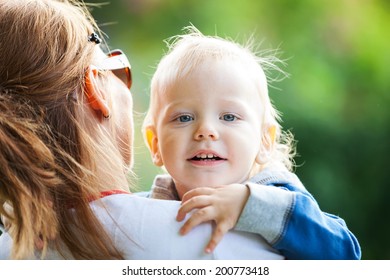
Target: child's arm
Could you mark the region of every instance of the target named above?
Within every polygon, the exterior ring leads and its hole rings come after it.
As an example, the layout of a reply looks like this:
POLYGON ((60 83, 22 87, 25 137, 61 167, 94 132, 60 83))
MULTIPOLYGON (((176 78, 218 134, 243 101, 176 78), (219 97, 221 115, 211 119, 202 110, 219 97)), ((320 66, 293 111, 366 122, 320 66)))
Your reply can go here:
POLYGON ((334 215, 323 212, 313 197, 302 185, 286 184, 261 186, 261 189, 257 184, 249 183, 248 185, 251 191, 250 197, 235 228, 237 229, 260 234, 276 249, 280 251, 287 259, 361 259, 361 250, 358 242, 355 236, 350 232, 343 219, 334 215))
POLYGON ((177 214, 177 220, 182 221, 185 217, 187 213, 196 208, 198 208, 184 224, 179 232, 184 235, 194 227, 206 221, 215 221, 216 225, 211 238, 205 249, 206 253, 211 253, 226 233, 235 226, 249 196, 249 190, 245 185, 239 184, 226 185, 226 186, 213 188, 197 188, 186 193, 182 198, 182 205, 177 214))
POLYGON ((317 203, 314 199, 301 184, 276 183, 268 182, 268 186, 251 183, 246 184, 250 189, 250 195, 243 211, 238 207, 242 202, 237 202, 235 195, 224 195, 225 200, 219 200, 216 195, 220 196, 225 192, 229 193, 233 190, 226 187, 217 189, 214 193, 207 189, 200 189, 195 192, 191 191, 181 209, 178 218, 182 218, 191 210, 198 208, 184 226, 184 234, 196 225, 207 220, 216 220, 218 230, 215 231, 209 245, 214 248, 226 231, 232 227, 232 223, 241 212, 241 215, 235 229, 260 234, 276 249, 278 249, 287 259, 360 259, 361 255, 360 247, 356 238, 348 229, 344 221, 340 218, 321 211, 317 203), (211 193, 209 200, 203 198, 211 193), (199 194, 199 200, 194 196, 199 194), (229 217, 230 221, 223 221, 229 217), (218 223, 223 223, 219 227, 218 223))

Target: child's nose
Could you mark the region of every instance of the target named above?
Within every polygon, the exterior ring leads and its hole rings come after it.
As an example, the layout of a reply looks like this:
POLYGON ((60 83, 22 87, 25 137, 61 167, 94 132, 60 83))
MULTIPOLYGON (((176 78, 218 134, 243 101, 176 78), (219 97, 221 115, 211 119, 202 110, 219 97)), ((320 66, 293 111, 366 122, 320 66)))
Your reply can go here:
POLYGON ((194 139, 198 141, 205 140, 217 140, 219 139, 219 135, 216 128, 215 127, 212 123, 208 122, 202 122, 198 127, 198 128, 195 133, 194 138, 194 139))

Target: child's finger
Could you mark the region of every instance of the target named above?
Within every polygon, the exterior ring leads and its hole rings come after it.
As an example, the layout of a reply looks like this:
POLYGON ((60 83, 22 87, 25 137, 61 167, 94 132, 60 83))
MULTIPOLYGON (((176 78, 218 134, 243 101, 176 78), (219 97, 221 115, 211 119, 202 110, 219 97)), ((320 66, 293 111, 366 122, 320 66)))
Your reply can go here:
POLYGON ((204 222, 210 221, 213 220, 213 215, 214 215, 212 207, 206 207, 195 211, 191 216, 184 224, 181 228, 180 230, 180 234, 184 235, 188 233, 191 229, 204 222))
POLYGON ((195 209, 205 207, 210 205, 210 197, 208 196, 195 196, 183 203, 179 209, 176 218, 177 221, 181 221, 185 218, 186 214, 190 212, 195 209))
POLYGON ((194 197, 202 195, 209 195, 213 193, 214 189, 212 188, 203 187, 201 188, 197 188, 189 191, 184 194, 181 200, 182 200, 182 204, 194 197))
POLYGON ((222 239, 224 235, 228 232, 229 228, 223 224, 217 224, 217 225, 214 231, 210 240, 205 249, 206 254, 207 253, 209 253, 213 252, 216 247, 222 239))

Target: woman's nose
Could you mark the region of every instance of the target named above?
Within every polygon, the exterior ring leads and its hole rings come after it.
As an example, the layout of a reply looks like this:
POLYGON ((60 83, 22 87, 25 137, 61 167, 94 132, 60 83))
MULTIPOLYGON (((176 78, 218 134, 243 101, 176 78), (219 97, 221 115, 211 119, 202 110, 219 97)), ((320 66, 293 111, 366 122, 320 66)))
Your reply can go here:
POLYGON ((198 127, 194 135, 194 139, 198 141, 205 140, 214 140, 214 141, 219 139, 219 134, 217 131, 216 126, 209 122, 201 122, 198 127))

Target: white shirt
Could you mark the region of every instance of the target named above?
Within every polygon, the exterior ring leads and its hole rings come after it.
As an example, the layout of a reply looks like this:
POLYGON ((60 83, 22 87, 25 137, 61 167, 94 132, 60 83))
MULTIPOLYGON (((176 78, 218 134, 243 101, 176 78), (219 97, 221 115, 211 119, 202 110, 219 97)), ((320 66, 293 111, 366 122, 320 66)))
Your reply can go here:
MULTIPOLYGON (((127 194, 114 194, 90 203, 91 207, 111 237, 117 249, 124 253, 124 259, 134 259, 138 260, 149 259, 164 260, 179 259, 196 260, 219 259, 223 260, 232 259, 260 259, 285 259, 282 255, 271 247, 261 236, 237 231, 229 231, 211 254, 204 253, 205 247, 211 237, 212 231, 212 223, 205 223, 197 226, 184 236, 179 234, 179 230, 185 221, 178 223, 175 218, 180 205, 180 201, 174 201, 150 199, 127 194)), ((9 259, 12 241, 8 234, 4 233, 0 237, 0 259, 9 259)), ((51 259, 60 259, 60 255, 53 251, 49 251, 46 258, 51 259)))

